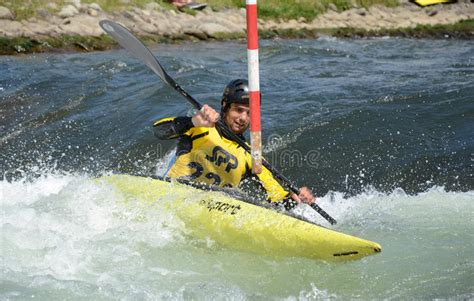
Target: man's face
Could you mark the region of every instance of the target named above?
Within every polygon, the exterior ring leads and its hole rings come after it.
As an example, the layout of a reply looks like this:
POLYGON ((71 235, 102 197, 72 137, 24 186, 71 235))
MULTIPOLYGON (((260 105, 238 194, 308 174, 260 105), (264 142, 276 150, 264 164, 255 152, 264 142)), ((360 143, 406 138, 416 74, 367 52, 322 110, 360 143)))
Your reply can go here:
POLYGON ((248 105, 243 104, 239 104, 231 103, 229 110, 225 114, 224 121, 234 134, 242 134, 248 128, 250 121, 250 110, 248 105))

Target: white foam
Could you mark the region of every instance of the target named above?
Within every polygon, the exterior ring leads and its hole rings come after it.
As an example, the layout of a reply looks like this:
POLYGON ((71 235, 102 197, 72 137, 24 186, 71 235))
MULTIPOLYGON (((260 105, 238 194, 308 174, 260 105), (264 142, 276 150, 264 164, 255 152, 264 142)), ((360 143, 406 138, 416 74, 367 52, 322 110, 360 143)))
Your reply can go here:
POLYGON ((163 158, 158 161, 155 167, 155 176, 160 176, 160 177, 164 176, 167 171, 169 167, 169 165, 174 156, 176 152, 176 149, 173 149, 171 150, 163 156, 163 158))
POLYGON ((31 275, 52 275, 55 279, 72 280, 84 277, 95 277, 99 272, 96 266, 102 259, 112 263, 121 263, 138 258, 142 255, 136 249, 141 243, 156 248, 161 248, 169 244, 181 240, 182 226, 179 220, 158 210, 153 211, 141 204, 124 204, 122 198, 107 187, 86 176, 60 175, 48 175, 32 181, 0 182, 2 190, 1 199, 2 218, 1 222, 3 267, 8 270, 21 272, 26 270, 31 275))
MULTIPOLYGON (((373 280, 385 296, 390 296, 393 282, 401 286, 419 287, 416 280, 412 284, 401 281, 400 275, 406 275, 406 279, 422 279, 435 283, 437 278, 430 275, 443 271, 451 277, 460 277, 472 262, 470 233, 474 226, 472 219, 474 192, 448 192, 442 187, 435 187, 417 195, 410 195, 401 190, 385 193, 371 189, 347 199, 342 192, 329 193, 318 200, 319 205, 339 222, 335 229, 381 243, 384 250, 381 254, 350 265, 321 265, 301 259, 275 260, 219 247, 187 237, 185 226, 173 214, 158 207, 133 202, 107 184, 101 183, 87 176, 49 174, 32 181, 0 182, 1 194, 2 272, 0 279, 39 291, 43 289, 65 291, 74 296, 81 296, 82 292, 95 292, 97 297, 124 298, 162 296, 177 299, 188 297, 246 298, 252 296, 275 296, 287 300, 331 299, 343 296, 354 297, 353 290, 358 289, 362 296, 372 296, 370 289, 365 290, 357 287, 357 280, 345 290, 335 289, 333 284, 359 277, 368 277, 388 266, 395 275, 385 274, 373 280), (261 277, 276 277, 277 286, 270 281, 263 284, 252 284, 261 277), (286 285, 284 281, 287 277, 296 278, 298 284, 286 285), (433 258, 438 264, 424 263, 421 259, 426 257, 433 258), (258 295, 261 287, 277 291, 258 295), (407 263, 398 260, 402 253, 407 263), (454 265, 458 269, 446 270, 454 265), (421 268, 426 270, 418 277, 421 268)), ((301 206, 296 210, 326 226, 330 226, 309 206, 301 206)))
POLYGON ((40 199, 48 196, 56 194, 71 181, 75 178, 73 176, 69 176, 49 174, 39 177, 32 182, 24 179, 19 181, 12 182, 4 181, 0 181, 0 194, 2 206, 7 205, 13 205, 18 203, 22 203, 28 205, 34 203, 40 199))
MULTIPOLYGON (((366 191, 355 196, 347 197, 341 192, 330 192, 317 200, 317 204, 338 221, 338 227, 342 225, 343 227, 354 226, 354 223, 369 223, 374 220, 378 222, 398 218, 420 220, 420 218, 414 216, 421 210, 428 212, 446 210, 455 211, 464 216, 466 207, 470 208, 474 211, 474 191, 464 192, 447 192, 444 187, 433 187, 426 191, 415 195, 409 195, 401 189, 396 189, 389 193, 383 193, 369 187, 366 191)), ((310 207, 302 204, 297 210, 298 213, 303 215, 309 219, 324 224, 328 224, 321 216, 310 207)))

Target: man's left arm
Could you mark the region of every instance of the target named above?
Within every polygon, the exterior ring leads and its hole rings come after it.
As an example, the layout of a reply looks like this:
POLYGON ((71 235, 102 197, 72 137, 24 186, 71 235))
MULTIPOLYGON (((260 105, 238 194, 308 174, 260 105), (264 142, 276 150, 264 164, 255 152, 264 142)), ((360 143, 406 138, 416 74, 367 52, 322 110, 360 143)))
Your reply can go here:
POLYGON ((313 204, 316 200, 311 191, 308 187, 304 187, 300 188, 299 195, 294 193, 286 191, 267 168, 263 167, 262 173, 256 175, 262 184, 267 193, 268 197, 268 201, 272 203, 282 203, 285 209, 289 210, 295 207, 299 203, 313 204))

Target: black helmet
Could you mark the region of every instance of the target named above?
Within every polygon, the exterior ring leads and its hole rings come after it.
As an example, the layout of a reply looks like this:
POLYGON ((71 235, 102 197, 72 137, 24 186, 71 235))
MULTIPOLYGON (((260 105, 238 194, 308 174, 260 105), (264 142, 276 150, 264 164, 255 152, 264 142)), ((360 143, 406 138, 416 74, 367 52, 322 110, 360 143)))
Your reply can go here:
POLYGON ((227 111, 232 103, 244 104, 249 105, 249 94, 248 81, 245 79, 234 79, 225 87, 221 102, 222 107, 226 102, 226 106, 222 108, 222 111, 225 112, 227 111))

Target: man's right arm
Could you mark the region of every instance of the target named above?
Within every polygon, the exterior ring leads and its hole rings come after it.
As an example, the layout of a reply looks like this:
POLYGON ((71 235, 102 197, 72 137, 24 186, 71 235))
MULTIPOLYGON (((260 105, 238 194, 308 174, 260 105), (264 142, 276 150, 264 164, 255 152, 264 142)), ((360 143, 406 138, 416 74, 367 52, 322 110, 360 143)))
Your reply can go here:
POLYGON ((165 118, 155 122, 153 127, 155 136, 160 139, 172 139, 177 138, 184 134, 192 128, 195 127, 214 127, 215 123, 219 120, 220 116, 214 109, 206 104, 204 104, 201 109, 192 117, 175 117, 165 118))
POLYGON ((158 121, 153 124, 154 135, 158 138, 166 140, 167 139, 173 139, 177 138, 185 133, 194 126, 191 117, 168 117, 170 118, 165 118, 158 121))

